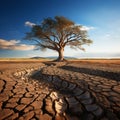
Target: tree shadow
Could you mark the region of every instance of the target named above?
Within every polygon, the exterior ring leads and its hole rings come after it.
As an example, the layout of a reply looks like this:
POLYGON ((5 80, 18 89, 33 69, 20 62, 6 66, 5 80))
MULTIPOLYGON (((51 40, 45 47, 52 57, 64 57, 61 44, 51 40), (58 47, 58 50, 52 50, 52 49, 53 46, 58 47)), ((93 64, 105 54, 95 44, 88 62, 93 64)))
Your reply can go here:
POLYGON ((120 81, 120 73, 111 72, 107 71, 97 70, 90 68, 92 69, 88 68, 82 68, 80 67, 78 68, 74 66, 63 66, 59 68, 61 68, 67 70, 76 72, 83 73, 91 75, 103 77, 108 79, 112 79, 118 81, 120 81))
MULTIPOLYGON (((42 83, 47 85, 46 88, 47 86, 50 90, 50 91, 49 95, 53 102, 54 107, 53 105, 52 107, 54 108, 57 113, 54 117, 56 116, 57 117, 56 115, 64 116, 65 120, 67 118, 73 119, 72 118, 76 117, 77 119, 81 117, 81 119, 85 119, 84 118, 87 120, 87 118, 89 114, 89 112, 85 109, 84 105, 80 102, 78 104, 78 100, 74 101, 74 103, 69 106, 67 100, 70 101, 76 97, 76 92, 75 92, 72 90, 66 87, 70 86, 68 85, 63 86, 60 84, 64 81, 64 83, 68 83, 66 80, 62 80, 59 76, 55 75, 43 74, 42 71, 37 71, 39 72, 36 72, 30 76, 30 79, 33 79, 38 81, 42 83), (81 107, 76 110, 76 107, 80 106, 78 107, 81 107)), ((76 85, 74 89, 79 88, 80 88, 81 91, 82 89, 84 94, 87 90, 84 89, 79 86, 76 85)), ((50 112, 46 110, 46 107, 41 109, 45 110, 43 111, 48 113, 50 112)), ((96 102, 95 99, 96 98, 93 98, 93 102, 96 102)), ((77 92, 79 92, 79 89, 77 89, 77 92)), ((90 96, 92 95, 90 92, 90 96)), ((46 103, 43 104, 46 105, 46 103)), ((69 82, 69 84, 70 83, 72 82, 69 82)), ((73 82, 72 84, 74 84, 73 82)))
POLYGON ((55 61, 48 61, 46 62, 42 62, 46 65, 49 66, 53 66, 57 65, 53 62, 55 61))

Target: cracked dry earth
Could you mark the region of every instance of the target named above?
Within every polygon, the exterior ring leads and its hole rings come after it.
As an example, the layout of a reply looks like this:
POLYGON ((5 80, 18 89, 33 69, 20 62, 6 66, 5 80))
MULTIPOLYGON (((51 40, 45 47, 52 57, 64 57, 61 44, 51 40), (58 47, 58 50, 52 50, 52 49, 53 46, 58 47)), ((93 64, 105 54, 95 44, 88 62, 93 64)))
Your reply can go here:
POLYGON ((51 62, 41 63, 0 63, 0 120, 119 120, 120 118, 120 64, 107 64, 81 63, 75 63, 65 62, 59 63, 51 62))

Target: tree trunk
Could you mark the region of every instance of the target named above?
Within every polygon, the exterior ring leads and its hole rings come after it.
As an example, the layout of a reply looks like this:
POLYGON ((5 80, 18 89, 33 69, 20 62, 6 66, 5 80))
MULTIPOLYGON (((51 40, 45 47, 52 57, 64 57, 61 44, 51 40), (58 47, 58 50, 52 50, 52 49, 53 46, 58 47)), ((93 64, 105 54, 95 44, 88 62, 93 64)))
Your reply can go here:
POLYGON ((59 54, 57 61, 64 61, 64 48, 60 48, 58 51, 58 56, 59 54))

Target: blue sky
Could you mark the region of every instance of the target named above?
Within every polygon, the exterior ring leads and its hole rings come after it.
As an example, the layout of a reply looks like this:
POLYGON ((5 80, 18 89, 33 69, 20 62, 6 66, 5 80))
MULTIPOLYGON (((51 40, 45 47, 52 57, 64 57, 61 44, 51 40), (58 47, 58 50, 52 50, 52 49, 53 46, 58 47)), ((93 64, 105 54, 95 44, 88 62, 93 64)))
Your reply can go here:
POLYGON ((24 57, 43 56, 41 57, 50 56, 57 56, 57 53, 53 51, 49 50, 48 50, 43 53, 43 51, 36 51, 32 49, 34 49, 34 45, 33 45, 27 41, 23 41, 23 37, 24 37, 26 32, 30 31, 30 24, 32 23, 39 24, 44 18, 49 17, 53 17, 57 15, 60 16, 64 16, 78 24, 84 25, 87 30, 88 28, 88 33, 90 38, 93 39, 93 44, 89 46, 83 46, 86 48, 86 52, 85 52, 78 50, 73 50, 67 47, 65 49, 65 56, 71 56, 80 58, 83 57, 120 57, 120 23, 120 0, 0 0, 0 57, 24 57), (27 22, 31 23, 27 25, 24 24, 27 22), (14 47, 9 47, 12 45, 14 47))

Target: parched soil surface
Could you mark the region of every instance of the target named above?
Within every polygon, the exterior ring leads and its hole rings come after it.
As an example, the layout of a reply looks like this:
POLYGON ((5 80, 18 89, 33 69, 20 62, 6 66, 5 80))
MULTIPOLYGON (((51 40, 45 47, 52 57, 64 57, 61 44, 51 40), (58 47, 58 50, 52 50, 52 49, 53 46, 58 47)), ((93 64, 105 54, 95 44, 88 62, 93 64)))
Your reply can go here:
POLYGON ((0 62, 0 120, 119 120, 120 118, 120 61, 100 61, 92 61, 62 62, 56 63, 58 62, 0 62))

